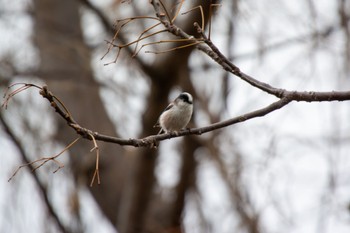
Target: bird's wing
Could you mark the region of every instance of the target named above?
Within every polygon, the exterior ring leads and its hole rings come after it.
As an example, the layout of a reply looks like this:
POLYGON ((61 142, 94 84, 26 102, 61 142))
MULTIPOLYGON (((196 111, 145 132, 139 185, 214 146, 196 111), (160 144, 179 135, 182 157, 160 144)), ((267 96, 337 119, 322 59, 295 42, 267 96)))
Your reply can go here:
MULTIPOLYGON (((169 110, 170 109, 174 107, 174 103, 170 103, 164 110, 162 113, 169 110)), ((160 127, 159 121, 159 117, 157 121, 157 123, 152 127, 156 128, 154 127, 160 127)))
POLYGON ((172 108, 174 107, 174 103, 170 103, 165 109, 163 112, 167 111, 172 108))

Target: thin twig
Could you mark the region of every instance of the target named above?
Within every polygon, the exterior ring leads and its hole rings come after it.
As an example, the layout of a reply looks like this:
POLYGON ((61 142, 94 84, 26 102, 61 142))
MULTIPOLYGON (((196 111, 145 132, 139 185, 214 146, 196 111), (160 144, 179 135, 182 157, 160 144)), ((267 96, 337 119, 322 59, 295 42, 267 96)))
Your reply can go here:
MULTIPOLYGON (((209 17, 209 23, 208 27, 209 27, 208 37, 210 40, 211 36, 212 20, 212 8, 214 7, 218 7, 222 5, 220 4, 210 4, 209 10, 209 14, 208 19, 209 17)), ((202 31, 204 31, 204 29, 202 26, 202 31)))
POLYGON ((14 83, 6 88, 5 92, 3 97, 5 100, 1 106, 1 107, 5 107, 3 108, 7 109, 9 101, 12 97, 21 92, 31 87, 34 87, 40 89, 42 88, 34 84, 22 83, 14 83), (11 92, 10 93, 11 88, 19 85, 23 85, 18 88, 11 92))
POLYGON ((91 179, 90 187, 92 187, 95 179, 97 176, 97 183, 100 184, 99 166, 99 148, 96 141, 95 137, 90 133, 91 134, 89 134, 91 138, 93 141, 94 147, 89 151, 91 152, 95 150, 96 150, 96 160, 95 169, 92 180, 91 179))
POLYGON ((64 165, 58 161, 56 159, 62 154, 75 144, 81 137, 79 137, 76 139, 67 146, 60 152, 57 154, 53 156, 47 157, 43 157, 31 162, 28 162, 18 167, 12 175, 8 180, 9 183, 17 173, 24 167, 30 167, 32 172, 33 172, 41 167, 49 161, 51 161, 55 162, 58 166, 58 168, 52 173, 56 173, 59 170, 64 167, 64 165), (39 163, 40 161, 40 164, 36 166, 33 166, 37 163, 39 163))
POLYGON ((184 2, 184 0, 180 0, 182 1, 179 3, 179 6, 172 20, 171 19, 171 23, 173 23, 175 21, 178 16, 184 2))
MULTIPOLYGON (((128 24, 134 21, 134 20, 138 20, 143 19, 143 20, 148 19, 155 20, 159 22, 159 20, 157 17, 145 16, 134 16, 136 17, 131 17, 123 19, 120 19, 116 21, 115 26, 117 29, 110 43, 108 41, 109 45, 106 52, 101 58, 102 61, 109 52, 110 52, 113 47, 118 47, 119 49, 117 57, 114 61, 106 64, 108 64, 115 63, 119 55, 121 47, 117 45, 114 45, 114 41, 117 39, 119 34, 124 27, 128 24)), ((121 46, 124 47, 129 47, 127 46, 121 46)), ((135 43, 138 41, 136 40, 134 43, 135 43)))
MULTIPOLYGON (((162 24, 160 22, 156 24, 151 26, 143 31, 139 36, 137 40, 136 41, 134 52, 132 56, 133 57, 137 56, 135 55, 136 53, 139 42, 140 42, 143 35, 151 30, 156 27, 162 24)), ((163 31, 157 32, 158 33, 163 32, 166 30, 161 30, 163 31)))
POLYGON ((203 8, 200 4, 199 6, 196 6, 192 8, 187 11, 182 13, 183 15, 193 11, 194 10, 199 8, 201 16, 201 25, 202 25, 201 27, 204 32, 204 28, 205 24, 204 26, 205 20, 204 15, 203 8))
POLYGON ((165 14, 168 20, 171 21, 171 18, 165 6, 161 0, 159 0, 160 4, 161 4, 163 9, 165 12, 165 14))
MULTIPOLYGON (((182 49, 193 46, 197 45, 204 42, 199 41, 195 41, 197 42, 190 43, 185 45, 179 46, 172 48, 164 50, 156 51, 145 51, 145 53, 150 53, 159 54, 171 52, 177 50, 182 49)), ((156 44, 164 42, 165 41, 157 41, 159 42, 148 43, 150 44, 145 44, 145 46, 147 46, 151 44, 156 44)), ((187 38, 186 40, 188 41, 187 38)))

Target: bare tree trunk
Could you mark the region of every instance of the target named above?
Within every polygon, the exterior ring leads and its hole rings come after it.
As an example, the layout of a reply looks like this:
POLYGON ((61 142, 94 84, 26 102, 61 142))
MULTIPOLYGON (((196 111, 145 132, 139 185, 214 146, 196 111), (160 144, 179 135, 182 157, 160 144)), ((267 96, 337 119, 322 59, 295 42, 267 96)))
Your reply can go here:
MULTIPOLYGON (((79 8, 78 1, 64 0, 59 1, 51 0, 35 0, 35 41, 40 52, 41 61, 38 73, 41 78, 45 80, 50 89, 63 101, 71 112, 73 116, 82 126, 110 135, 115 135, 115 127, 110 120, 105 110, 99 94, 99 85, 95 82, 90 65, 90 52, 83 39, 80 21, 79 8)), ((112 144, 102 143, 98 143, 101 155, 100 162, 101 177, 102 181, 101 185, 94 185, 91 191, 105 216, 114 224, 118 214, 120 196, 122 191, 126 165, 123 148, 112 144)), ((79 181, 89 184, 94 170, 95 159, 95 155, 89 151, 94 145, 90 142, 82 140, 70 150, 70 155, 73 171, 79 181)), ((66 145, 78 136, 61 120, 56 123, 59 125, 56 135, 58 140, 66 145)))

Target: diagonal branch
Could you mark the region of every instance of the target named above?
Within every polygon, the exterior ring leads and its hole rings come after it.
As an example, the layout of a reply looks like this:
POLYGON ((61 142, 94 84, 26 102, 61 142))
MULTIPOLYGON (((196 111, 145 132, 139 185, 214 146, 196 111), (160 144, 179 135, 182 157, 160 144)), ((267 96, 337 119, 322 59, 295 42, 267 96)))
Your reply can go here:
MULTIPOLYGON (((200 25, 195 21, 194 26, 201 37, 195 39, 204 43, 207 45, 200 44, 196 45, 197 49, 202 51, 205 53, 217 63, 225 70, 237 76, 251 85, 267 93, 275 96, 280 99, 287 97, 292 100, 299 101, 304 101, 308 102, 317 101, 325 101, 329 100, 332 101, 332 96, 337 95, 336 99, 339 101, 348 100, 347 96, 349 92, 306 92, 290 91, 283 89, 274 87, 266 83, 260 81, 248 75, 243 72, 226 57, 221 52, 204 33, 204 32, 200 25)), ((194 39, 193 35, 189 35, 180 28, 166 18, 162 12, 160 5, 159 0, 152 0, 151 3, 153 5, 156 15, 167 30, 174 35, 184 39, 194 39)))
MULTIPOLYGON (((279 98, 282 97, 280 94, 283 90, 273 87, 268 84, 259 81, 241 72, 239 68, 230 62, 219 50, 211 41, 211 40, 207 38, 199 24, 195 22, 194 26, 199 34, 200 34, 202 38, 196 38, 197 40, 204 41, 207 45, 207 46, 200 44, 196 45, 197 49, 198 49, 204 52, 221 66, 227 71, 236 75, 245 81, 258 88, 270 94, 272 94, 279 98)), ((188 34, 181 29, 172 22, 168 21, 162 12, 159 1, 155 0, 152 0, 151 3, 155 9, 156 15, 167 30, 174 35, 184 39, 194 39, 194 37, 188 34)))

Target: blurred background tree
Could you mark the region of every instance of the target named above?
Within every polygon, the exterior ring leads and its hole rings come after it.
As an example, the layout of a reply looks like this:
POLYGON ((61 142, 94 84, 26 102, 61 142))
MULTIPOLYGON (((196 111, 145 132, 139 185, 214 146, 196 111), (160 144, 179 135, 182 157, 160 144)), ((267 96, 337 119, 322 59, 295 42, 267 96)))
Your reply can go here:
MULTIPOLYGON (((123 147, 99 141, 101 184, 89 187, 95 167, 95 155, 91 151, 92 142, 81 140, 59 159, 66 167, 53 175, 54 165, 45 166, 35 172, 22 171, 9 183, 5 182, 20 164, 58 153, 77 136, 62 120, 58 118, 36 92, 28 91, 13 98, 7 111, 1 110, 0 153, 1 157, 0 232, 224 232, 295 232, 348 232, 350 228, 349 203, 350 185, 350 123, 348 119, 350 109, 347 103, 295 103, 267 116, 206 134, 162 141, 158 149, 123 147)), ((176 43, 157 44, 144 48, 135 58, 131 58, 132 48, 123 49, 117 62, 104 66, 115 59, 117 53, 113 50, 101 61, 108 48, 104 40, 110 41, 114 33, 113 23, 118 19, 136 16, 156 15, 149 1, 86 1, 22 0, 14 2, 2 0, 0 23, 1 44, 0 53, 0 82, 3 88, 14 82, 46 83, 52 92, 64 102, 76 120, 83 126, 106 135, 135 138, 156 134, 157 130, 152 128, 162 110, 182 90, 193 94, 195 101, 195 113, 190 126, 203 126, 257 109, 271 102, 273 98, 230 75, 203 54, 191 47, 162 54, 144 53, 144 51, 163 51, 176 43)), ((271 85, 290 90, 309 90, 318 91, 349 90, 350 38, 350 2, 346 0, 332 1, 224 1, 185 1, 181 13, 200 5, 204 8, 205 25, 212 21, 211 36, 213 41, 241 70, 271 85), (209 3, 221 3, 210 19, 209 3)), ((123 28, 117 43, 126 43, 134 40, 151 24, 146 20, 138 20, 123 28)), ((200 10, 193 10, 177 17, 176 24, 189 34, 195 34, 193 22, 201 22, 200 10)), ((163 1, 172 15, 180 5, 174 1, 163 1)), ((174 38, 161 34, 144 42, 148 43, 174 38)))

